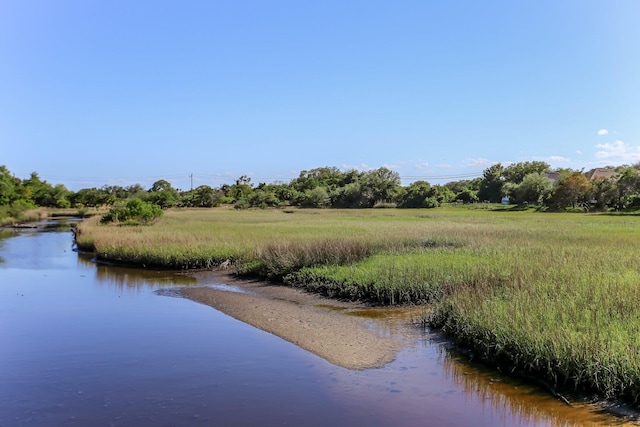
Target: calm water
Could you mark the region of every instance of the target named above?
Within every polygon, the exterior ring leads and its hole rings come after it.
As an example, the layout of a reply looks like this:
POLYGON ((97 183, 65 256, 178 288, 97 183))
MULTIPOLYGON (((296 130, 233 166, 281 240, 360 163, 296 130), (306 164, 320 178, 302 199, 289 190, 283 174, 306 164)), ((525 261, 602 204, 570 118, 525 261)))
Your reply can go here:
MULTIPOLYGON (((622 424, 622 419, 598 413, 597 408, 586 406, 570 408, 538 390, 469 366, 431 337, 415 330, 414 344, 400 353, 396 361, 381 369, 354 372, 339 368, 281 339, 240 322, 206 306, 183 299, 160 295, 155 291, 195 284, 195 279, 179 274, 96 265, 86 256, 73 252, 71 232, 41 232, 29 231, 0 239, 0 426, 316 426, 339 425, 378 426, 533 426, 622 424)), ((388 334, 408 333, 392 321, 372 320, 372 327, 381 328, 388 334)))

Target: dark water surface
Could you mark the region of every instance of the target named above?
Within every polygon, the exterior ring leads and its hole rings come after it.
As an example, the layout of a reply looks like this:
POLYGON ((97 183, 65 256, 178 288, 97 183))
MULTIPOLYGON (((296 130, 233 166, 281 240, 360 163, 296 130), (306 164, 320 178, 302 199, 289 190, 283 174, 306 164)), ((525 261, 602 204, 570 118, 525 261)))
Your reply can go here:
MULTIPOLYGON (((414 344, 400 353, 396 361, 381 369, 354 371, 339 368, 281 339, 240 322, 206 306, 183 299, 157 295, 156 290, 194 284, 196 279, 179 274, 95 265, 88 256, 72 252, 72 233, 27 231, 0 240, 0 426, 325 426, 329 425, 388 426, 512 426, 621 425, 624 420, 598 412, 596 407, 586 405, 570 408, 539 390, 467 365, 434 338, 415 331, 414 344)), ((393 321, 371 319, 372 325, 390 334, 398 333, 393 321)))

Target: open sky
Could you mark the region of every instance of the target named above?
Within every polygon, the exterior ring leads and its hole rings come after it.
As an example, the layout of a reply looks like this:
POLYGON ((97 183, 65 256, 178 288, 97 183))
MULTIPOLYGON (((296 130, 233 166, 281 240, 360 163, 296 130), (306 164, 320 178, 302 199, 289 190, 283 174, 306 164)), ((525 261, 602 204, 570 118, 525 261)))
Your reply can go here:
POLYGON ((70 189, 139 183, 146 187, 162 177, 183 190, 203 184, 215 187, 247 174, 255 182, 289 181, 301 171, 323 166, 365 170, 385 166, 398 171, 405 185, 419 178, 436 184, 477 176, 490 164, 542 160, 554 167, 586 168, 640 162, 640 0, 470 0, 434 1, 321 0, 200 0, 0 0, 0 162, 21 179, 35 171, 51 184, 64 184, 70 189))

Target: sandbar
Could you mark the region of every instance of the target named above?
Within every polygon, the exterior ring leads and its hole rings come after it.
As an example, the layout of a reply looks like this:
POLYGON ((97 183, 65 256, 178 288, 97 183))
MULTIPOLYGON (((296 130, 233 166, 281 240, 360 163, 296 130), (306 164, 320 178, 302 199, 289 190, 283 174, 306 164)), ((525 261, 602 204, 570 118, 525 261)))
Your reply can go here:
POLYGON ((240 279, 230 273, 216 272, 201 272, 196 275, 199 285, 180 289, 179 293, 184 297, 212 307, 238 320, 275 335, 300 347, 322 358, 335 365, 352 370, 361 370, 381 367, 393 361, 399 351, 404 345, 403 340, 376 330, 366 318, 355 316, 350 313, 367 307, 360 303, 346 302, 311 294, 299 289, 266 282, 240 279), (231 285, 235 291, 225 289, 218 284, 231 285))

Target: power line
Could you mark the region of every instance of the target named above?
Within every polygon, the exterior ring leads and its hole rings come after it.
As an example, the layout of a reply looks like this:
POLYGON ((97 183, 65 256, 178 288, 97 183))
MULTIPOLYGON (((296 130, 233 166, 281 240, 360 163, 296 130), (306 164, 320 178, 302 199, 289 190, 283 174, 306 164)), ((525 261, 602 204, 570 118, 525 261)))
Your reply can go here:
MULTIPOLYGON (((190 187, 193 192, 194 179, 201 181, 206 181, 220 183, 233 183, 238 178, 227 174, 217 174, 197 173, 191 172, 189 173, 157 174, 156 175, 119 177, 99 177, 79 176, 57 175, 49 175, 40 178, 49 181, 64 181, 68 183, 92 185, 115 185, 134 182, 136 183, 154 181, 162 179, 173 181, 190 179, 190 187)), ((446 180, 451 181, 476 178, 482 176, 482 172, 477 172, 473 173, 447 174, 440 175, 436 174, 414 175, 400 175, 401 181, 415 181, 419 180, 432 181, 439 181, 446 180)), ((297 178, 297 176, 254 176, 248 175, 256 183, 262 182, 267 183, 287 183, 297 178)))

